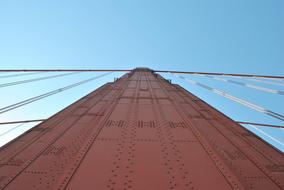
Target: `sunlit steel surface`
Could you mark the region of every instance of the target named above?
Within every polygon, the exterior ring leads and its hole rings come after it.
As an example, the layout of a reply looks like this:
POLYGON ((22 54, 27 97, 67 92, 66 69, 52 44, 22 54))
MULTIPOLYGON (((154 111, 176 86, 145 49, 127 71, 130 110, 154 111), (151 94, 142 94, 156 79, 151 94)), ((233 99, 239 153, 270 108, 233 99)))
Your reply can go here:
POLYGON ((0 150, 0 189, 25 189, 29 190, 38 189, 59 189, 78 190, 82 189, 113 190, 156 190, 225 189, 261 189, 265 190, 284 189, 284 159, 283 154, 262 140, 178 85, 171 84, 160 76, 145 68, 138 68, 114 82, 105 85, 55 115, 13 141, 0 150))

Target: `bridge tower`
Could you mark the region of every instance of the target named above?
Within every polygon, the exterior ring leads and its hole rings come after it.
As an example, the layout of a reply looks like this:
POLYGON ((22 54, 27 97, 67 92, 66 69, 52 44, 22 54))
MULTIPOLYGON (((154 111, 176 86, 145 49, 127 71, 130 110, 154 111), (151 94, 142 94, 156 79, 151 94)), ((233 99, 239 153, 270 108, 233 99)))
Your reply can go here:
POLYGON ((77 190, 81 189, 112 190, 163 190, 252 189, 275 190, 284 189, 284 159, 283 154, 226 116, 178 85, 174 84, 147 68, 137 68, 121 77, 112 83, 108 83, 66 108, 9 143, 0 149, 0 189, 14 190, 18 189, 37 190, 58 189, 77 190))

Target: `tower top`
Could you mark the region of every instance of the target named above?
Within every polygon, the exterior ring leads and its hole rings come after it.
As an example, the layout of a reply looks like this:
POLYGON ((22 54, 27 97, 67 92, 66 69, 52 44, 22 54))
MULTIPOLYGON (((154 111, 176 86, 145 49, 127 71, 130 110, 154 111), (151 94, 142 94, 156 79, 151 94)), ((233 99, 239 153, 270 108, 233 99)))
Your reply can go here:
POLYGON ((146 67, 138 67, 132 70, 135 72, 153 72, 153 70, 146 67))

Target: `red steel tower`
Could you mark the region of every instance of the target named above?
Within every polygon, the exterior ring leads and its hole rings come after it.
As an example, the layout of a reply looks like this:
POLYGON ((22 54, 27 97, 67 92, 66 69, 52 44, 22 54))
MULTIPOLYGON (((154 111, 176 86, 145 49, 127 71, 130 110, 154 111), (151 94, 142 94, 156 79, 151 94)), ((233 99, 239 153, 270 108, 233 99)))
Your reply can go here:
POLYGON ((106 84, 22 135, 0 149, 0 189, 14 190, 16 189, 35 190, 53 189, 82 190, 94 189, 99 190, 152 190, 235 189, 252 189, 275 190, 284 189, 284 159, 283 154, 238 124, 178 85, 174 85, 148 68, 137 68, 114 82, 106 84))

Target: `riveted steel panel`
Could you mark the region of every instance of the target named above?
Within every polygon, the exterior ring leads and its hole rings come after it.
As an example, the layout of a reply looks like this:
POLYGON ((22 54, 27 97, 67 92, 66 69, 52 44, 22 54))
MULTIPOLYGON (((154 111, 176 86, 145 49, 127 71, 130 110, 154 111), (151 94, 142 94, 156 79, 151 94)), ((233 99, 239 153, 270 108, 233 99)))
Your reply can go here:
POLYGON ((113 83, 107 84, 81 99, 16 139, 0 150, 0 189, 68 189, 76 190, 80 189, 117 190, 168 190, 213 189, 252 189, 275 190, 284 189, 284 159, 283 154, 212 107, 178 85, 174 85, 157 74, 146 68, 138 68, 125 75, 113 83))

